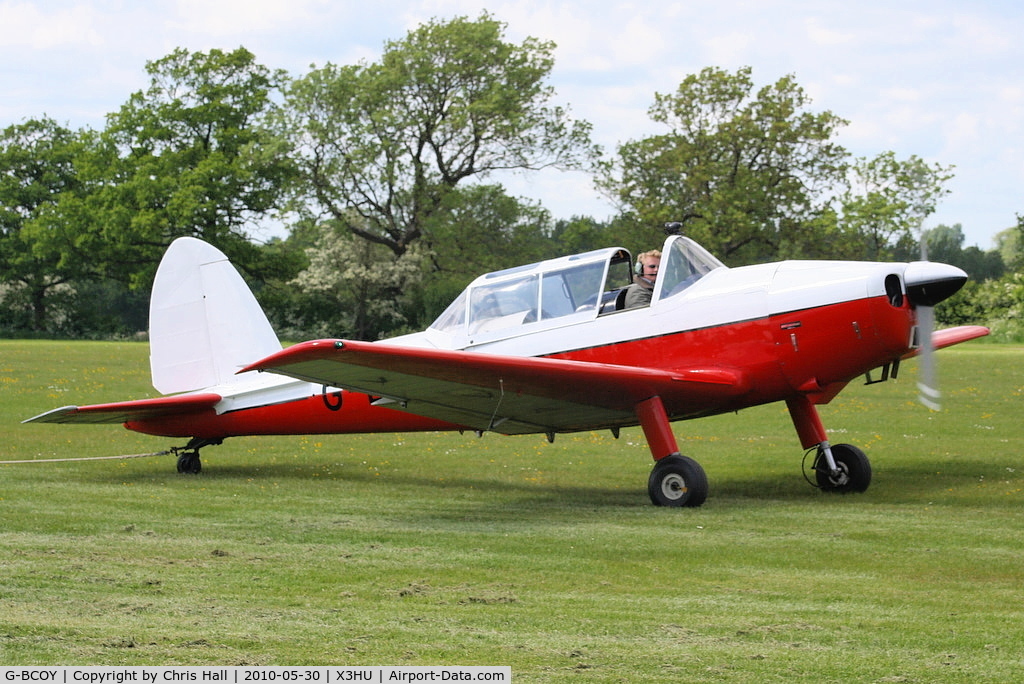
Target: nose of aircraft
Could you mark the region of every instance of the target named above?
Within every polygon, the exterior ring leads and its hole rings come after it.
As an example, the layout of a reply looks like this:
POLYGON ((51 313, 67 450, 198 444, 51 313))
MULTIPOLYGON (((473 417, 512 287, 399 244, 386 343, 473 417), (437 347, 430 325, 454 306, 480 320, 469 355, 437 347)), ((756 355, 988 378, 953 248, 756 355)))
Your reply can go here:
POLYGON ((909 300, 916 306, 933 306, 956 293, 964 284, 969 276, 959 268, 942 263, 922 261, 910 263, 903 274, 909 300))

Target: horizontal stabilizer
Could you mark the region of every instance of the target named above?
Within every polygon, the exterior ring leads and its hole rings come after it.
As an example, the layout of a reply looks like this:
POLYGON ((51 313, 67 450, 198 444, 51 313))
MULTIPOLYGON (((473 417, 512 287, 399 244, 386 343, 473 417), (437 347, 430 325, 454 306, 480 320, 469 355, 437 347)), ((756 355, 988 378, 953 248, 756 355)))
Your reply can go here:
POLYGON ((52 410, 24 421, 23 423, 117 424, 173 415, 186 415, 212 409, 223 398, 219 395, 212 393, 197 394, 84 406, 68 406, 52 410))

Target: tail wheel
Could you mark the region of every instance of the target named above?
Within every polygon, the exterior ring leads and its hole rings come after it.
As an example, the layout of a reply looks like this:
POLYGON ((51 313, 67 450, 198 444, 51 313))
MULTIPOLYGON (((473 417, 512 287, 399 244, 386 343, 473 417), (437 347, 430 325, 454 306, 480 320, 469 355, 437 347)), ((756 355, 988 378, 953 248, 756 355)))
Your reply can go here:
POLYGON ((198 450, 190 450, 188 451, 183 451, 178 455, 177 464, 177 469, 178 473, 187 474, 199 474, 202 468, 200 456, 198 450))
POLYGON ((825 459, 821 457, 820 452, 815 465, 816 482, 823 491, 842 493, 863 492, 867 490, 871 482, 872 472, 869 460, 862 450, 849 444, 831 445, 831 452, 837 468, 837 473, 830 473, 825 459))
POLYGON ((648 491, 654 505, 672 507, 699 507, 705 502, 708 492, 708 485, 705 473, 701 466, 691 458, 676 454, 658 460, 649 477, 648 491))

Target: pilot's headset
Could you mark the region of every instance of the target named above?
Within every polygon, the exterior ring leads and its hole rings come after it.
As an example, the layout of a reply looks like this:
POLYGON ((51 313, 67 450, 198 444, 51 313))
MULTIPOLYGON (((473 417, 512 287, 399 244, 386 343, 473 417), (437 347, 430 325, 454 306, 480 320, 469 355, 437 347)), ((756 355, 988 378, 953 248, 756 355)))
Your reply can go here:
POLYGON ((642 259, 644 255, 640 254, 635 261, 634 270, 635 275, 640 276, 644 276, 644 265, 642 259))

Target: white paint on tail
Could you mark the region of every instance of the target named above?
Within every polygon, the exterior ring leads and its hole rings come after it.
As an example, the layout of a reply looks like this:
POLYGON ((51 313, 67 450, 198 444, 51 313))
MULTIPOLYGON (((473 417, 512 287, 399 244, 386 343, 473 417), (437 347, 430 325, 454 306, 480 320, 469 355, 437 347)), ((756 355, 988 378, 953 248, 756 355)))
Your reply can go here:
POLYGON ((235 374, 240 368, 281 350, 281 345, 264 313, 246 283, 221 251, 199 239, 184 237, 174 241, 165 254, 156 273, 150 306, 150 357, 153 386, 163 394, 192 391, 219 385, 232 385, 246 381, 235 374))

